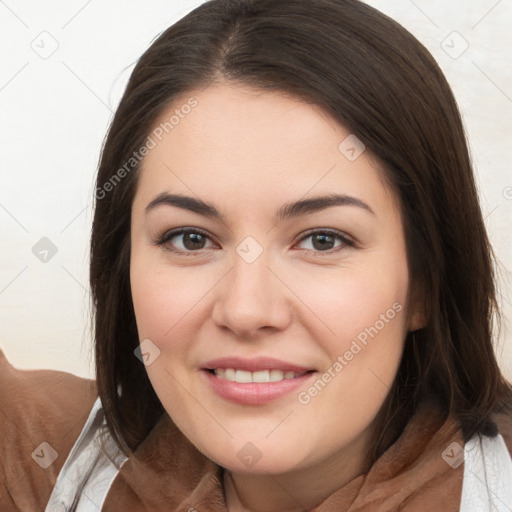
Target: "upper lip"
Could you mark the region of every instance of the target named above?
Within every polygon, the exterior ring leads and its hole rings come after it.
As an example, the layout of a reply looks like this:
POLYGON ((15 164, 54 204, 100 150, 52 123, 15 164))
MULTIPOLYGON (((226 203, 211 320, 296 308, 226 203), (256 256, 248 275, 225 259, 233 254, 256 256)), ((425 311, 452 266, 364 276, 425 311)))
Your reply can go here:
POLYGON ((269 357, 244 358, 233 356, 229 357, 223 357, 208 361, 205 365, 205 369, 230 368, 235 369, 239 369, 253 372, 261 370, 269 370, 276 369, 284 371, 291 371, 297 373, 305 372, 310 370, 314 370, 313 368, 295 364, 269 357))

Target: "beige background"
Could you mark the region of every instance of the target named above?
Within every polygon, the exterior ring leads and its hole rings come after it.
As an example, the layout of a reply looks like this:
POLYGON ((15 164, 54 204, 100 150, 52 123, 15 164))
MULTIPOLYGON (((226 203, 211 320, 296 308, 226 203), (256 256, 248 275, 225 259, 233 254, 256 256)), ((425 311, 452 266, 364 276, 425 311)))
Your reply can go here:
MULTIPOLYGON (((0 85, 2 158, 0 197, 0 346, 14 365, 24 368, 55 368, 90 377, 94 375, 91 346, 87 265, 94 174, 103 137, 133 65, 155 36, 201 2, 158 0, 144 1, 23 1, 5 0, 0 3, 0 85), (33 254, 32 248, 43 237, 48 237, 57 252, 44 264, 33 254)), ((498 346, 499 359, 507 376, 512 379, 512 340, 510 330, 512 311, 512 245, 509 233, 512 216, 512 143, 512 77, 511 46, 512 2, 505 0, 381 0, 368 2, 398 21, 419 38, 433 54, 451 83, 464 118, 472 151, 486 223, 500 263, 501 302, 503 306, 504 328, 498 346)))

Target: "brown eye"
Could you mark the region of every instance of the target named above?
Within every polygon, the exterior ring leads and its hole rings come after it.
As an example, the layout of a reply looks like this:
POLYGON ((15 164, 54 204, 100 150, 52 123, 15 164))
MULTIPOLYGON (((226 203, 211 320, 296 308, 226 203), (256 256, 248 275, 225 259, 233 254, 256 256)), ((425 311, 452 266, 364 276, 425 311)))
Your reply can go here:
POLYGON ((337 252, 337 249, 345 246, 349 246, 351 247, 355 245, 351 240, 337 232, 316 230, 318 231, 310 232, 300 240, 299 244, 309 239, 311 240, 308 247, 302 247, 302 248, 316 252, 337 252))
POLYGON ((208 241, 212 242, 207 234, 196 229, 189 228, 187 229, 180 229, 172 231, 166 233, 157 241, 157 245, 163 245, 168 250, 179 253, 187 253, 196 252, 209 247, 206 246, 208 241))
POLYGON ((177 236, 182 236, 183 244, 186 249, 190 250, 194 250, 204 248, 204 246, 206 239, 202 234, 196 233, 185 233, 177 236))
POLYGON ((332 235, 320 233, 322 234, 318 234, 312 235, 312 244, 315 249, 322 250, 326 250, 330 249, 334 247, 335 239, 332 235))

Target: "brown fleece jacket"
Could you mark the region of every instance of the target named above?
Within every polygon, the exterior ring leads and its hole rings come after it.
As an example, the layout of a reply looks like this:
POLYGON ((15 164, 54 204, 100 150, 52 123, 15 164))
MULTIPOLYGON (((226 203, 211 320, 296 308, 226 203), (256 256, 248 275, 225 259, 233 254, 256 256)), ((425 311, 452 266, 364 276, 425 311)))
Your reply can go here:
POLYGON ((97 395, 95 381, 80 378, 69 373, 51 370, 22 370, 14 368, 0 349, 0 512, 43 512, 50 496, 60 470, 83 427, 97 395), (46 442, 51 448, 41 444, 46 442))
MULTIPOLYGON (((21 370, 13 368, 0 349, 0 512, 43 512, 60 470, 86 420, 97 395, 94 381, 80 378, 68 373, 49 370, 21 370)), ((431 406, 423 405, 394 444, 380 457, 367 474, 358 476, 344 485, 315 508, 314 512, 385 512, 403 510, 410 512, 454 512, 459 511, 464 463, 454 469, 440 456, 453 441, 464 447, 460 429, 452 418, 442 419, 431 406)), ((102 507, 101 512, 154 512, 163 511, 188 512, 227 512, 223 487, 223 469, 200 453, 177 428, 165 413, 150 434, 123 465, 114 480, 102 507)), ((512 456, 512 416, 496 417, 499 429, 512 456)))

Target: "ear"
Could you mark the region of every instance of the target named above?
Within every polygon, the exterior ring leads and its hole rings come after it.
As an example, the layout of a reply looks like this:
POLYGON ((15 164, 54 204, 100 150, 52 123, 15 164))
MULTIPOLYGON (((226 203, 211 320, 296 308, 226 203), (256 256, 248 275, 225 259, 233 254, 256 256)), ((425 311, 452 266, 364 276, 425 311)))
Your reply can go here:
POLYGON ((409 319, 408 327, 408 331, 412 332, 422 328, 426 326, 427 322, 425 317, 423 313, 421 312, 411 312, 409 319))
POLYGON ((416 282, 411 288, 409 300, 408 317, 408 331, 413 332, 426 326, 428 322, 424 298, 425 298, 424 288, 425 287, 416 282))

